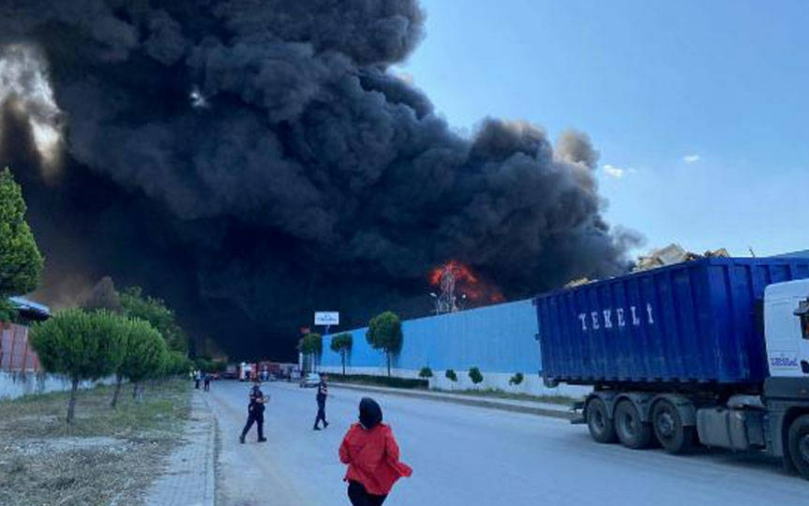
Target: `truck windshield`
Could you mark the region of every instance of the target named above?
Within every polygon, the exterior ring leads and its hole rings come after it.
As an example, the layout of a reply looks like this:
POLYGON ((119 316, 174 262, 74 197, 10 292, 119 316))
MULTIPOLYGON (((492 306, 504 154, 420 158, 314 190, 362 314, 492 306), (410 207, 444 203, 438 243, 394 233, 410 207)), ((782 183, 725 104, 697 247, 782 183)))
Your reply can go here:
POLYGON ((809 314, 805 313, 800 316, 802 334, 802 338, 809 341, 809 314))

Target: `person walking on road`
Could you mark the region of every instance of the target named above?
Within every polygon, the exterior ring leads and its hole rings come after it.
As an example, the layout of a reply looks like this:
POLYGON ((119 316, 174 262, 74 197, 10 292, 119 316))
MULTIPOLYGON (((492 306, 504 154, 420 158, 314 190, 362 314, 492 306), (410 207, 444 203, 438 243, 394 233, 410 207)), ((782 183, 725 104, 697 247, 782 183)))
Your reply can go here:
POLYGON ((195 385, 195 389, 199 389, 200 385, 201 377, 201 372, 200 370, 196 370, 194 374, 195 385))
POLYGON ((263 393, 260 388, 260 381, 257 377, 252 388, 249 395, 248 416, 247 421, 239 438, 240 443, 244 444, 246 436, 254 423, 257 424, 258 442, 263 442, 267 441, 263 433, 263 429, 265 404, 268 399, 263 393))
POLYGON ((359 422, 352 425, 343 439, 339 452, 341 462, 349 466, 343 480, 348 482, 348 496, 353 506, 382 506, 395 482, 402 477, 412 476, 412 469, 399 460, 400 452, 390 427, 382 422, 383 417, 381 407, 372 398, 363 398, 359 405, 359 422))
POLYGON ((323 428, 327 428, 329 424, 326 420, 325 409, 326 398, 328 397, 327 375, 322 373, 320 375, 320 381, 317 386, 317 391, 316 398, 318 410, 314 426, 314 430, 320 430, 319 423, 321 420, 323 423, 323 428))
POLYGON ((211 373, 206 373, 204 376, 204 391, 210 391, 210 385, 212 377, 211 373))

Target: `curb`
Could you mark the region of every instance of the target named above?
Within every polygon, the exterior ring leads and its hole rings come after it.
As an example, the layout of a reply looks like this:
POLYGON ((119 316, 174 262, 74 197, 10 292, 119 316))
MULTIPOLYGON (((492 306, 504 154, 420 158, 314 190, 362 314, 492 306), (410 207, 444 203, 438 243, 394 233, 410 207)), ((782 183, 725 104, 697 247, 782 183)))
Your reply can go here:
POLYGON ((427 394, 411 391, 389 389, 335 382, 330 382, 334 387, 352 390, 371 392, 433 401, 507 411, 568 420, 577 418, 576 414, 564 408, 556 409, 533 406, 512 404, 490 400, 453 397, 437 394, 427 394))

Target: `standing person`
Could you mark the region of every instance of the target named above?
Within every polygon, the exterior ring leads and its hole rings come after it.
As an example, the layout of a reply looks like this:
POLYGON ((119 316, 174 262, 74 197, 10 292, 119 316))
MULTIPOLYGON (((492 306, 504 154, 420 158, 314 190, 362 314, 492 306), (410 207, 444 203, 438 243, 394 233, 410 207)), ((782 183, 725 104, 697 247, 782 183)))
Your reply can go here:
POLYGON ((324 428, 327 428, 329 424, 326 420, 325 409, 325 405, 328 394, 327 375, 321 372, 320 377, 320 381, 317 386, 316 403, 317 401, 318 410, 314 426, 314 430, 320 430, 319 423, 322 420, 324 428))
POLYGON ((212 377, 211 373, 206 373, 204 376, 204 391, 210 391, 210 385, 212 377))
POLYGON ((240 443, 244 444, 246 435, 254 423, 257 423, 258 442, 263 442, 267 441, 263 433, 264 414, 265 404, 267 400, 260 388, 260 380, 256 378, 249 394, 248 417, 247 421, 239 438, 240 443))
POLYGON ((372 398, 362 398, 359 407, 359 422, 352 425, 345 436, 339 450, 340 461, 348 466, 344 481, 348 482, 348 496, 353 506, 381 506, 395 483, 401 477, 408 477, 412 475, 412 468, 399 461, 400 452, 390 427, 382 422, 383 417, 381 408, 372 398))
POLYGON ((199 389, 200 387, 200 382, 202 378, 200 369, 197 369, 194 374, 195 385, 195 389, 199 389))

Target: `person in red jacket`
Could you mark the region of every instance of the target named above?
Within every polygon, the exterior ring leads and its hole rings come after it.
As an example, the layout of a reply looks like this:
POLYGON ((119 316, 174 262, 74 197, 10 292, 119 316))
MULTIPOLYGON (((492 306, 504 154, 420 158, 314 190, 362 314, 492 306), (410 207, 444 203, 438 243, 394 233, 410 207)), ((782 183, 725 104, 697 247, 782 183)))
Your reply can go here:
POLYGON ((399 448, 389 426, 382 423, 382 410, 378 403, 370 398, 363 398, 359 405, 359 422, 352 425, 343 439, 339 452, 341 462, 348 465, 344 481, 348 481, 348 496, 353 506, 378 506, 382 505, 394 484, 399 478, 412 476, 412 468, 399 461, 399 448))

